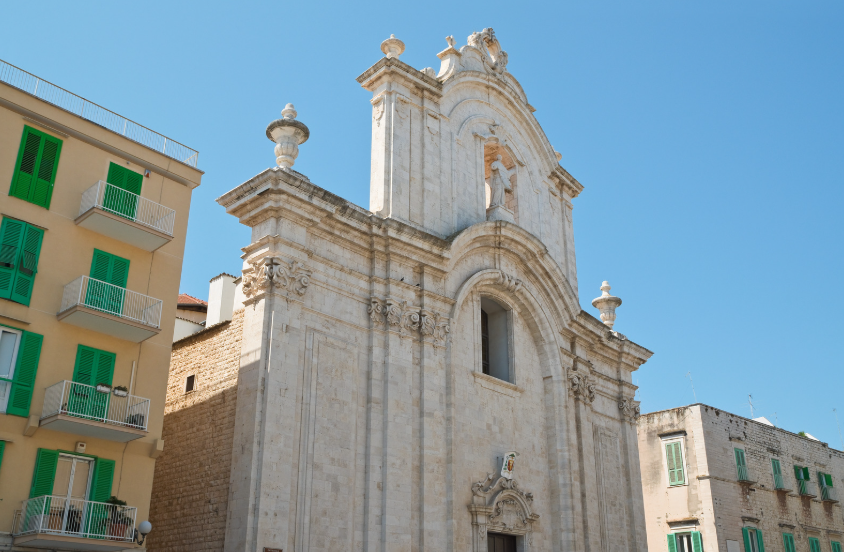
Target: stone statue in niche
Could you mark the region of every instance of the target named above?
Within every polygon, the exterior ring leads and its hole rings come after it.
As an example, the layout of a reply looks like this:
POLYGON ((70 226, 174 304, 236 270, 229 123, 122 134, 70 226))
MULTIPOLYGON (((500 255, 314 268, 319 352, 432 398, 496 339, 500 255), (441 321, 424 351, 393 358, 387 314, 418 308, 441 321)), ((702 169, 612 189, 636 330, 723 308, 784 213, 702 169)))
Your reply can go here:
POLYGON ((489 208, 493 208, 497 206, 502 206, 506 204, 505 196, 505 192, 511 192, 512 188, 510 181, 510 173, 502 161, 502 155, 498 154, 490 166, 490 181, 489 181, 491 196, 489 208))

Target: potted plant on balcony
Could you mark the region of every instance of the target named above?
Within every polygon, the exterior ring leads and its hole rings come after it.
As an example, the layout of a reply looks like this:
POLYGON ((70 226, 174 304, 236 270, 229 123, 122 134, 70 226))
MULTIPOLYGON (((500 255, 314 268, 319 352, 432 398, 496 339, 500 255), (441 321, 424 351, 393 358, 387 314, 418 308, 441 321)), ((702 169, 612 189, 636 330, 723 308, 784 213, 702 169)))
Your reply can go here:
POLYGON ((126 420, 126 424, 135 427, 140 428, 144 427, 145 416, 140 413, 135 413, 127 416, 126 420))
POLYGON ((126 502, 119 499, 115 496, 111 496, 105 503, 111 505, 108 509, 108 514, 103 521, 104 529, 103 533, 109 537, 122 540, 128 538, 132 528, 133 520, 127 513, 126 502))
POLYGON ((127 397, 129 393, 127 392, 129 391, 127 387, 123 386, 115 386, 112 390, 113 394, 118 397, 127 397))

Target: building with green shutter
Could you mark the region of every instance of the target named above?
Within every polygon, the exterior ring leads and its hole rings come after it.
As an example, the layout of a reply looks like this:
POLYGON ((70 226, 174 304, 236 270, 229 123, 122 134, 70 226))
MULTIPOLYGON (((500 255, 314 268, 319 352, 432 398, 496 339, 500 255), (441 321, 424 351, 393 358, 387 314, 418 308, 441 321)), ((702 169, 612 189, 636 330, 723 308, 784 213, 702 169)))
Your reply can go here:
POLYGON ((776 427, 764 418, 749 419, 701 404, 641 415, 638 422, 638 439, 649 552, 840 552, 844 536, 844 518, 839 500, 844 482, 844 452, 830 448, 828 444, 776 427))
POLYGON ((192 190, 201 183, 196 151, 0 60, 0 499, 0 548, 113 551, 139 547, 136 529, 148 516, 155 460, 163 452, 162 421, 175 313, 192 190))

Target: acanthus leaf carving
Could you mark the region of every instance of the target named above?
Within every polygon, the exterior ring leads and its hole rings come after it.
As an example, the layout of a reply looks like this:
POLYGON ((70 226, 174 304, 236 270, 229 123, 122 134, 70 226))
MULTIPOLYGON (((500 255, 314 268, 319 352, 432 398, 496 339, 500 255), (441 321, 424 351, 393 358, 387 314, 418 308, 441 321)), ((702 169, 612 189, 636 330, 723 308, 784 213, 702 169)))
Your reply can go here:
POLYGON ((250 266, 243 270, 242 291, 247 298, 252 298, 260 293, 268 290, 273 287, 295 293, 300 296, 304 295, 310 283, 311 271, 305 268, 304 264, 297 260, 285 261, 278 257, 265 257, 257 261, 250 262, 250 266))
POLYGON ((450 319, 436 312, 412 306, 408 306, 407 301, 400 301, 390 298, 383 300, 376 297, 371 297, 367 312, 375 327, 380 328, 388 327, 405 335, 419 333, 423 339, 430 338, 437 344, 444 344, 450 332, 450 319))
POLYGON ((571 369, 568 374, 569 388, 572 395, 578 400, 588 403, 593 403, 596 394, 594 382, 587 374, 576 369, 571 369))
POLYGON ((627 398, 622 398, 618 403, 618 407, 621 411, 624 417, 629 421, 635 423, 641 414, 640 407, 640 402, 627 398))

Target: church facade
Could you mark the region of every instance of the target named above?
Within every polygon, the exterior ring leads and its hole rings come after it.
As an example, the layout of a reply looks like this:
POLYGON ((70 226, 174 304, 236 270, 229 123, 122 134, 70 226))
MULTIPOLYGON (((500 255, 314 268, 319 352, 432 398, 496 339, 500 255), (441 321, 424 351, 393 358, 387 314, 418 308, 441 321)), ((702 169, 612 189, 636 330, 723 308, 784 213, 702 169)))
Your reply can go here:
POLYGON ((309 133, 290 104, 267 129, 277 164, 217 199, 227 212, 252 229, 252 242, 244 247, 242 277, 234 282, 234 323, 223 322, 175 344, 164 436, 169 448, 156 467, 150 550, 302 551, 617 551, 643 552, 647 549, 636 430, 638 411, 631 374, 653 354, 612 329, 617 300, 607 292, 597 300, 603 322, 580 308, 571 203, 583 188, 561 165, 518 81, 507 71, 507 57, 492 29, 483 29, 458 48, 450 36, 438 70, 414 68, 399 60, 405 45, 393 37, 381 44, 385 55, 357 79, 372 95, 372 155, 369 210, 359 207, 315 185, 291 167, 309 133), (195 397, 211 398, 226 388, 229 417, 211 420, 220 427, 186 450, 173 444, 183 437, 172 420, 202 411, 195 397), (195 458, 200 465, 212 449, 225 457, 226 492, 203 498, 224 476, 192 478, 189 500, 173 465, 195 458), (198 548, 182 540, 192 525, 216 526, 217 541, 198 548), (194 398, 189 409, 181 385, 189 374, 194 398), (220 361, 217 339, 236 349, 220 361), (209 517, 197 521, 176 511, 209 517))

